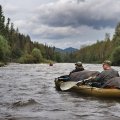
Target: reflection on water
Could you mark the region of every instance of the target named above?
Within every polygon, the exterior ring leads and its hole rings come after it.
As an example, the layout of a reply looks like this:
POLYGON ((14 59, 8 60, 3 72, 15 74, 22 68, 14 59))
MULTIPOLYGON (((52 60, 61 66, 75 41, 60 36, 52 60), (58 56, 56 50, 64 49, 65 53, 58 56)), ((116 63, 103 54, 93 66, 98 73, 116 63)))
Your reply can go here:
MULTIPOLYGON (((55 78, 61 75, 69 74, 69 73, 73 68, 74 70, 74 64, 69 64, 65 63, 63 64, 55 64, 52 66, 47 65, 49 64, 33 64, 29 65, 19 64, 11 64, 6 67, 4 67, 0 68, 0 120, 81 120, 108 120, 106 119, 113 120, 119 120, 120 118, 120 100, 116 100, 100 99, 88 96, 82 96, 75 93, 65 92, 56 91, 54 87, 54 78, 55 78)), ((85 68, 86 69, 102 71, 102 69, 101 65, 89 64, 84 64, 85 68)), ((120 71, 120 67, 116 67, 117 70, 120 71)))

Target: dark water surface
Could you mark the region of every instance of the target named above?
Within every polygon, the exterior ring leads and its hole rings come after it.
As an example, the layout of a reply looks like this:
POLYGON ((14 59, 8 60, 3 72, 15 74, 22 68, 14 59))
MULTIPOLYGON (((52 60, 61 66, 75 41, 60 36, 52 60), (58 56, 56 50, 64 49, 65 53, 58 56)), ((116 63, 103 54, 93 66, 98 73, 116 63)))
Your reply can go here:
MULTIPOLYGON (((74 70, 74 64, 69 64, 66 63, 62 64, 54 64, 54 66, 50 66, 46 64, 33 64, 29 65, 19 64, 11 64, 5 67, 1 67, 0 70, 0 120, 120 120, 120 100, 99 99, 94 97, 89 97, 81 96, 77 94, 68 92, 64 92, 56 91, 54 83, 54 78, 59 77, 57 76, 68 74, 73 68, 74 70)), ((97 65, 85 64, 83 65, 88 69, 93 70, 97 70, 101 71, 102 70, 101 65, 97 65)), ((120 67, 116 67, 117 70, 120 71, 120 67)))

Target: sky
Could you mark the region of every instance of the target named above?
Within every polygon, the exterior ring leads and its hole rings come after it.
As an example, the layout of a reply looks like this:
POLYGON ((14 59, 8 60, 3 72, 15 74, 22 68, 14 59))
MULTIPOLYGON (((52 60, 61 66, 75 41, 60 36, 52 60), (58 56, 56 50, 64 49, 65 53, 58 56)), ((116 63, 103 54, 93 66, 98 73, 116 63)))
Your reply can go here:
POLYGON ((19 28, 20 33, 22 33, 30 36, 32 41, 37 41, 41 43, 60 48, 65 48, 69 47, 80 48, 83 46, 89 45, 94 43, 98 40, 104 40, 106 32, 107 33, 109 33, 112 39, 115 29, 116 25, 120 22, 120 0, 0 0, 0 4, 2 5, 4 14, 7 20, 8 16, 14 24, 15 28, 19 28))

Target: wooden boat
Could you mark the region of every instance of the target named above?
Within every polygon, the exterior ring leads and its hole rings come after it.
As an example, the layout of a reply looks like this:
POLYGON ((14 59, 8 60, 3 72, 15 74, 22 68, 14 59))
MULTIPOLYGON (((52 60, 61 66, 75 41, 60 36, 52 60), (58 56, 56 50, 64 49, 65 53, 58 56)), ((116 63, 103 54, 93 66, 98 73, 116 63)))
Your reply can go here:
MULTIPOLYGON (((120 98, 120 89, 114 88, 100 88, 92 87, 88 85, 82 85, 78 86, 76 85, 74 86, 68 90, 66 91, 71 91, 86 95, 95 96, 95 97, 110 98, 120 98)), ((56 79, 55 81, 55 85, 57 90, 61 90, 60 89, 61 82, 62 83, 65 81, 60 81, 56 79)))

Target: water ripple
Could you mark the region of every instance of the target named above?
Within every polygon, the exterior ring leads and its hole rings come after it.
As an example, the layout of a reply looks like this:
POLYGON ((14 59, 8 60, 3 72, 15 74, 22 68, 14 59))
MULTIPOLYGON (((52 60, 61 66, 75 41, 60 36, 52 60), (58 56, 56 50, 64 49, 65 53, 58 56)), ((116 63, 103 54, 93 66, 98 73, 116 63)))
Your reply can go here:
MULTIPOLYGON (((107 100, 84 96, 73 93, 56 91, 54 83, 54 79, 59 76, 62 75, 67 75, 73 68, 74 70, 74 64, 72 63, 63 63, 55 64, 51 67, 47 64, 14 64, 14 63, 2 68, 0 68, 0 120, 81 120, 79 119, 86 120, 107 120, 105 119, 114 120, 119 120, 120 118, 120 100, 107 100)), ((85 64, 83 65, 87 67, 84 69, 97 70, 102 71, 102 69, 101 65, 93 64, 85 64)), ((120 67, 113 67, 119 71, 120 71, 120 67)))

